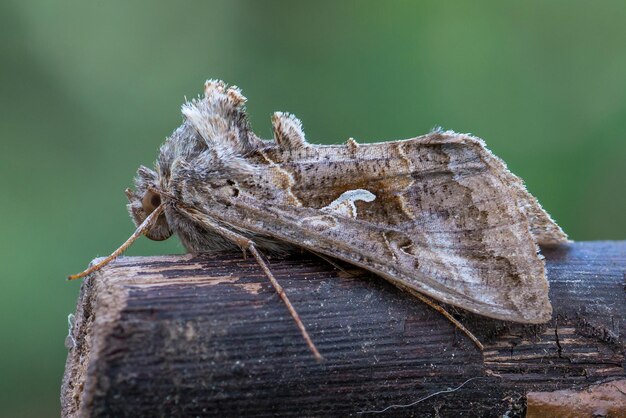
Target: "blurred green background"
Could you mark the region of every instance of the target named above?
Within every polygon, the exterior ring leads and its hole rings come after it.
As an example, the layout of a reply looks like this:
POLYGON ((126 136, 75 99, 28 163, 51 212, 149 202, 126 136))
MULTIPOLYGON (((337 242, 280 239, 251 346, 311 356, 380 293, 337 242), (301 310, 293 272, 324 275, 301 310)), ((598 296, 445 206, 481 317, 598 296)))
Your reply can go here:
MULTIPOLYGON (((427 132, 435 125, 481 136, 498 156, 502 157, 574 240, 626 239, 626 3, 622 1, 482 1, 369 2, 328 1, 302 2, 274 1, 166 2, 64 1, 4 1, 0 4, 1 64, 0 133, 1 238, 0 354, 0 409, 2 416, 48 417, 59 416, 59 389, 66 353, 67 315, 73 311, 80 284, 65 282, 66 275, 81 270, 94 257, 108 254, 134 230, 126 211, 124 193, 139 164, 151 165, 163 140, 181 121, 179 108, 185 98, 201 94, 204 79, 218 77, 243 88, 254 130, 263 137, 270 137, 270 114, 277 110, 290 111, 301 117, 310 142, 339 143, 351 136, 362 142, 413 137, 427 132)), ((183 252, 174 238, 162 244, 142 239, 128 253, 132 255, 183 252)))

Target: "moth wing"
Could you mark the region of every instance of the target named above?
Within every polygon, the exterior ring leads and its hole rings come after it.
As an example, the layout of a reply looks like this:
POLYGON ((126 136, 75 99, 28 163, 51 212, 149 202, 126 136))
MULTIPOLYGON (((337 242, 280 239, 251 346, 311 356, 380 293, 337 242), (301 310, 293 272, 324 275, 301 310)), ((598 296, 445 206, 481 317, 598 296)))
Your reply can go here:
POLYGON ((404 230, 383 227, 361 220, 348 218, 341 214, 326 213, 313 209, 301 207, 288 209, 258 205, 245 206, 237 217, 227 217, 222 213, 212 215, 237 228, 264 235, 343 260, 376 273, 400 287, 407 286, 436 299, 485 316, 524 323, 540 323, 550 319, 551 311, 543 262, 537 255, 535 246, 526 224, 512 223, 510 227, 494 227, 484 242, 473 248, 480 240, 476 237, 465 242, 455 239, 452 234, 435 228, 427 229, 418 227, 404 230))
MULTIPOLYGON (((475 138, 454 134, 388 143, 339 147, 307 147, 293 151, 266 152, 264 158, 272 163, 272 178, 281 178, 275 192, 289 195, 289 199, 271 201, 257 198, 258 193, 245 193, 221 205, 216 200, 201 209, 210 216, 235 229, 267 236, 337 258, 372 271, 401 287, 409 287, 436 299, 485 316, 524 323, 541 323, 550 319, 551 313, 545 270, 533 232, 533 221, 546 212, 530 212, 527 206, 532 204, 519 180, 475 138)), ((557 225, 552 232, 556 241, 560 230, 557 225)))
POLYGON ((382 197, 388 205, 387 215, 391 217, 383 222, 396 222, 396 215, 401 214, 411 207, 420 212, 440 206, 442 202, 457 203, 454 199, 449 198, 456 179, 469 179, 474 176, 491 176, 499 180, 498 190, 485 189, 486 195, 490 192, 508 198, 507 203, 517 206, 527 218, 534 241, 541 245, 556 245, 567 242, 567 236, 542 207, 534 196, 529 193, 521 179, 509 171, 505 163, 488 150, 480 138, 448 131, 438 132, 407 140, 369 144, 358 144, 351 137, 344 146, 310 146, 296 150, 273 149, 267 152, 268 157, 296 180, 292 188, 293 193, 300 197, 304 206, 315 207, 324 207, 341 192, 361 187, 367 189, 378 189, 379 203, 382 197))

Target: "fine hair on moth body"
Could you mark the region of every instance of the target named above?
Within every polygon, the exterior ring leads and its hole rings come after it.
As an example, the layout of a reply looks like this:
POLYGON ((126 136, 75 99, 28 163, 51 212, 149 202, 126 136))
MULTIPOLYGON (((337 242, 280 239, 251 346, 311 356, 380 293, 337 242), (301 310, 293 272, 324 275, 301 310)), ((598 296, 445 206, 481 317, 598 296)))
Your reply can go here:
POLYGON ((490 318, 529 324, 548 322, 552 314, 543 259, 539 253, 539 245, 550 246, 567 241, 567 236, 501 160, 492 154, 479 137, 440 130, 406 140, 361 144, 350 138, 342 145, 313 145, 306 141, 300 120, 288 113, 276 112, 272 117, 274 139, 259 139, 250 128, 244 106, 246 100, 239 89, 211 79, 204 85, 204 95, 182 105, 183 123, 161 146, 154 170, 141 166, 134 180, 135 190, 127 189, 128 210, 138 229, 112 255, 69 279, 87 276, 116 258, 140 236, 161 241, 176 233, 189 253, 242 249, 252 254, 284 302, 317 360, 322 358, 286 294, 261 256, 261 252, 282 256, 299 248, 350 263, 379 275, 442 313, 481 348, 480 342, 436 302, 453 305, 490 318))

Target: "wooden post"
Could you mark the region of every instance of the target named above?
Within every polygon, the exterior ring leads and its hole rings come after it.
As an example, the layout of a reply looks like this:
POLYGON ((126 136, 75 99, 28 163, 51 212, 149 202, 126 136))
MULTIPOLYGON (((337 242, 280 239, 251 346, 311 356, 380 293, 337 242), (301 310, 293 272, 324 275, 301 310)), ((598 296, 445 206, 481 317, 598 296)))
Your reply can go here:
MULTIPOLYGON (((342 263, 342 271, 315 256, 304 254, 285 259, 269 259, 271 269, 285 289, 325 360, 317 364, 288 312, 253 259, 244 260, 241 254, 196 255, 122 258, 83 282, 68 342, 69 349, 61 397, 63 417, 241 416, 367 416, 385 410, 388 415, 438 416, 524 416, 541 416, 557 410, 561 390, 569 390, 575 397, 603 384, 613 390, 607 411, 625 417, 626 253, 626 242, 582 242, 545 250, 554 315, 552 321, 542 326, 524 326, 480 317, 451 307, 446 307, 486 345, 483 353, 439 314, 376 276, 342 263)), ((604 406, 592 406, 580 396, 580 404, 597 412, 604 406)))

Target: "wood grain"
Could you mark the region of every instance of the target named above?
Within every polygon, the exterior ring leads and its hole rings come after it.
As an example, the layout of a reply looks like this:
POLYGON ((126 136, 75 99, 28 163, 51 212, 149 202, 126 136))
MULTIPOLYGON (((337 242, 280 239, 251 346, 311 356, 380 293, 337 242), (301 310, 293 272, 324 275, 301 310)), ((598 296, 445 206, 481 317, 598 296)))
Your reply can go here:
POLYGON ((559 390, 581 390, 593 384, 626 378, 624 340, 626 333, 626 242, 580 242, 544 250, 554 316, 546 325, 523 326, 489 319, 448 307, 486 346, 482 353, 442 316, 376 276, 342 263, 341 270, 311 254, 303 254, 285 259, 269 259, 271 269, 285 289, 326 361, 317 364, 281 301, 252 258, 244 260, 241 253, 122 258, 83 282, 68 343, 69 350, 61 397, 64 417, 223 416, 244 415, 267 416, 361 416, 363 411, 381 410, 395 404, 409 404, 441 391, 409 408, 390 408, 385 415, 437 416, 523 416, 527 392, 549 392, 559 390))

